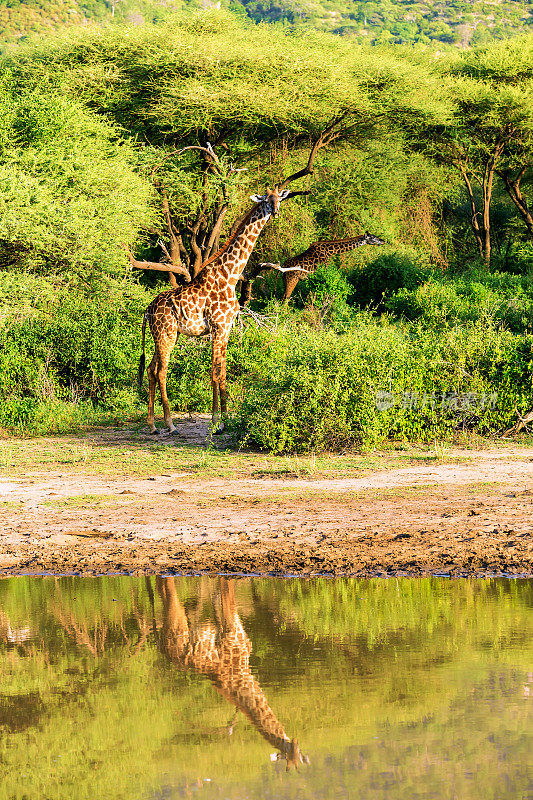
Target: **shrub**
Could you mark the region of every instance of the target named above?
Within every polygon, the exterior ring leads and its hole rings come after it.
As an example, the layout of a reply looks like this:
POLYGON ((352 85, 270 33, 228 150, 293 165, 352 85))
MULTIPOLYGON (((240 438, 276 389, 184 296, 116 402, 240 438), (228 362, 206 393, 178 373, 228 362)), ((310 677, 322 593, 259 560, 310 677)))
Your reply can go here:
POLYGON ((348 301, 362 307, 370 305, 380 306, 384 298, 396 292, 402 288, 412 290, 428 278, 428 270, 418 264, 406 255, 396 253, 382 254, 360 270, 352 272, 348 279, 352 289, 348 301))
POLYGON ((333 301, 344 305, 351 291, 351 287, 345 274, 339 269, 338 262, 338 258, 334 258, 332 261, 326 264, 320 264, 314 272, 307 276, 303 276, 299 283, 295 292, 295 297, 299 298, 305 302, 311 295, 315 304, 320 305, 327 301, 333 301))
POLYGON ((354 444, 373 444, 385 438, 407 438, 426 441, 451 435, 454 431, 468 429, 483 434, 509 426, 516 407, 523 410, 531 406, 532 338, 515 336, 480 323, 446 331, 446 335, 420 327, 404 327, 374 320, 368 315, 360 315, 350 332, 338 336, 331 332, 282 331, 270 346, 275 356, 265 370, 264 361, 246 374, 236 419, 245 439, 273 452, 321 450, 339 450, 354 444))
POLYGON ((4 300, 4 318, 0 325, 0 393, 4 401, 0 424, 25 430, 43 415, 46 404, 73 405, 86 405, 81 417, 86 418, 91 406, 112 411, 125 403, 119 392, 129 389, 128 397, 133 398, 132 387, 139 354, 142 313, 148 301, 143 291, 133 286, 110 285, 108 292, 95 296, 70 291, 59 279, 48 279, 20 274, 0 273, 0 300, 4 300))
MULTIPOLYGON (((377 319, 369 311, 351 312, 348 325, 334 330, 325 323, 313 329, 304 321, 309 312, 271 307, 272 328, 236 325, 229 342, 227 360, 234 428, 240 439, 276 453, 326 449, 339 450, 357 444, 372 444, 389 437, 431 441, 464 429, 484 434, 510 426, 517 409, 524 412, 531 407, 533 336, 502 329, 488 316, 463 320, 461 325, 437 324, 434 302, 426 317, 409 322, 393 322, 386 314, 377 319), (386 402, 375 402, 379 392, 386 402)), ((44 278, 0 275, 0 292, 7 301, 15 296, 19 305, 6 311, 0 331, 0 390, 3 400, 0 425, 22 432, 61 432, 83 424, 145 413, 145 398, 138 399, 134 386, 141 341, 140 325, 149 296, 137 287, 110 285, 107 294, 94 298, 70 293, 67 288, 44 278)), ((174 351, 168 384, 172 407, 177 410, 210 410, 211 342, 180 337, 174 351)), ((516 276, 491 276, 500 292, 517 292, 516 276)), ((473 286, 467 299, 459 297, 457 313, 477 293, 497 291, 473 286)), ((434 283, 449 301, 449 286, 434 283)), ((149 334, 146 349, 148 361, 153 349, 149 334)), ((416 296, 425 297, 420 286, 416 296)))
POLYGON ((403 288, 385 300, 384 305, 386 309, 409 320, 421 320, 428 326, 439 328, 468 321, 487 320, 516 332, 531 332, 533 321, 533 285, 529 278, 505 273, 487 274, 475 273, 470 276, 463 276, 454 280, 432 278, 426 283, 413 289, 403 288))

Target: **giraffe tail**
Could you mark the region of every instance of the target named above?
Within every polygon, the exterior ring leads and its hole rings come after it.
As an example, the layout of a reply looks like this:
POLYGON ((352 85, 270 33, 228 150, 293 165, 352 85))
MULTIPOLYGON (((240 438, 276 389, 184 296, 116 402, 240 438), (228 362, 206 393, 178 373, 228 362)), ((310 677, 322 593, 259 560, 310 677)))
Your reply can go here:
POLYGON ((137 380, 139 393, 143 392, 142 391, 143 379, 145 368, 145 333, 147 320, 147 316, 146 311, 143 318, 142 329, 142 352, 139 363, 138 369, 137 380))

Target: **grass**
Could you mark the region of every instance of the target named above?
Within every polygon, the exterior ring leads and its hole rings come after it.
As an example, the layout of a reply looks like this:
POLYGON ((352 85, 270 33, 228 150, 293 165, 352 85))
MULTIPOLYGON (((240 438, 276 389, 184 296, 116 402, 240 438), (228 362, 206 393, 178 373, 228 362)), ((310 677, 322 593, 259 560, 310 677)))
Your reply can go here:
POLYGON ((0 511, 13 511, 24 510, 24 501, 0 501, 0 511))
POLYGON ((77 509, 82 509, 88 507, 100 507, 112 505, 120 505, 122 499, 113 494, 83 494, 45 501, 42 505, 62 508, 77 509))
POLYGON ((0 475, 4 477, 25 477, 32 473, 81 474, 115 477, 140 477, 174 474, 202 478, 237 479, 279 478, 294 479, 330 479, 362 476, 372 472, 423 464, 467 462, 475 458, 476 449, 510 450, 533 445, 533 437, 526 436, 516 441, 461 437, 456 444, 464 451, 460 453, 436 442, 432 445, 412 445, 408 443, 393 443, 379 451, 355 453, 284 456, 267 455, 255 452, 218 450, 211 446, 203 447, 193 444, 147 440, 138 438, 140 425, 130 423, 126 426, 102 428, 73 435, 24 439, 9 437, 0 440, 0 475))
POLYGON ((296 458, 265 456, 259 454, 205 449, 190 445, 138 443, 107 443, 105 434, 100 442, 91 437, 80 438, 69 436, 54 438, 48 437, 31 440, 14 440, 0 441, 0 474, 6 476, 27 475, 28 471, 39 472, 47 471, 119 476, 143 477, 174 472, 206 478, 212 477, 229 479, 244 478, 331 478, 364 473, 411 462, 410 453, 345 455, 300 456, 296 458))

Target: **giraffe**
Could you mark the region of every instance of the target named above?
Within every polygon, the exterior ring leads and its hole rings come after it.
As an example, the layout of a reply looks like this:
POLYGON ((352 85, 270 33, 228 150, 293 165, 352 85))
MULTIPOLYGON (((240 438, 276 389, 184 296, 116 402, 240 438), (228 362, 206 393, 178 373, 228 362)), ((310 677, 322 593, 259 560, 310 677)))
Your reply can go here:
MULTIPOLYGON (((384 245, 385 241, 367 231, 364 235, 340 239, 319 241, 314 243, 303 252, 288 259, 279 270, 283 273, 284 291, 284 303, 288 302, 299 280, 316 269, 318 265, 327 261, 334 255, 348 251, 364 245, 384 245)), ((241 306, 246 304, 250 299, 252 282, 261 271, 272 268, 279 269, 276 265, 268 263, 261 263, 253 267, 246 267, 243 273, 241 287, 240 300, 241 306)))
POLYGON ((166 379, 170 355, 179 334, 196 337, 212 334, 212 419, 215 434, 224 431, 224 418, 227 412, 226 375, 226 348, 232 326, 240 307, 236 295, 236 285, 255 245, 258 236, 270 217, 278 215, 281 202, 296 193, 276 187, 272 190, 268 187, 265 195, 251 195, 255 204, 241 221, 233 235, 219 251, 206 262, 196 277, 187 285, 161 292, 145 310, 142 326, 142 352, 138 373, 138 383, 141 388, 145 362, 145 329, 148 322, 155 346, 154 354, 148 369, 149 390, 148 421, 151 434, 159 434, 154 422, 156 382, 159 386, 165 423, 172 435, 177 432, 171 417, 166 388, 166 379))
POLYGON ((287 761, 287 772, 292 765, 297 769, 300 763, 309 763, 309 759, 301 753, 296 739, 290 739, 274 714, 261 687, 254 678, 249 666, 249 658, 252 647, 241 622, 236 606, 233 580, 220 578, 219 611, 218 625, 204 623, 196 630, 192 629, 185 610, 177 595, 175 579, 156 576, 156 586, 163 604, 163 622, 160 639, 160 647, 165 656, 176 665, 206 676, 220 694, 246 716, 266 741, 278 750, 278 757, 287 761))

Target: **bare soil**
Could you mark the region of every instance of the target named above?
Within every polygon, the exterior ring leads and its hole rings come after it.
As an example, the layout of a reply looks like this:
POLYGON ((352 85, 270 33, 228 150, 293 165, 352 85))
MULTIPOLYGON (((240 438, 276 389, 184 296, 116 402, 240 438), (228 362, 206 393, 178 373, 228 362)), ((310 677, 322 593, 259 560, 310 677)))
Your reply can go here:
MULTIPOLYGON (((98 464, 85 469, 83 461, 73 469, 62 468, 59 457, 44 471, 41 464, 0 478, 0 575, 39 573, 73 573, 85 575, 120 573, 240 573, 355 576, 444 574, 480 576, 498 574, 533 576, 533 448, 516 446, 475 451, 454 449, 430 463, 407 464, 386 454, 365 471, 339 467, 334 477, 281 478, 258 474, 257 470, 233 477, 205 475, 176 468, 144 476, 119 474, 98 464)), ((208 431, 204 422, 181 423, 182 443, 203 444, 208 431)), ((29 459, 34 442, 19 443, 29 459)), ((141 436, 131 432, 121 435, 123 439, 141 436)))

